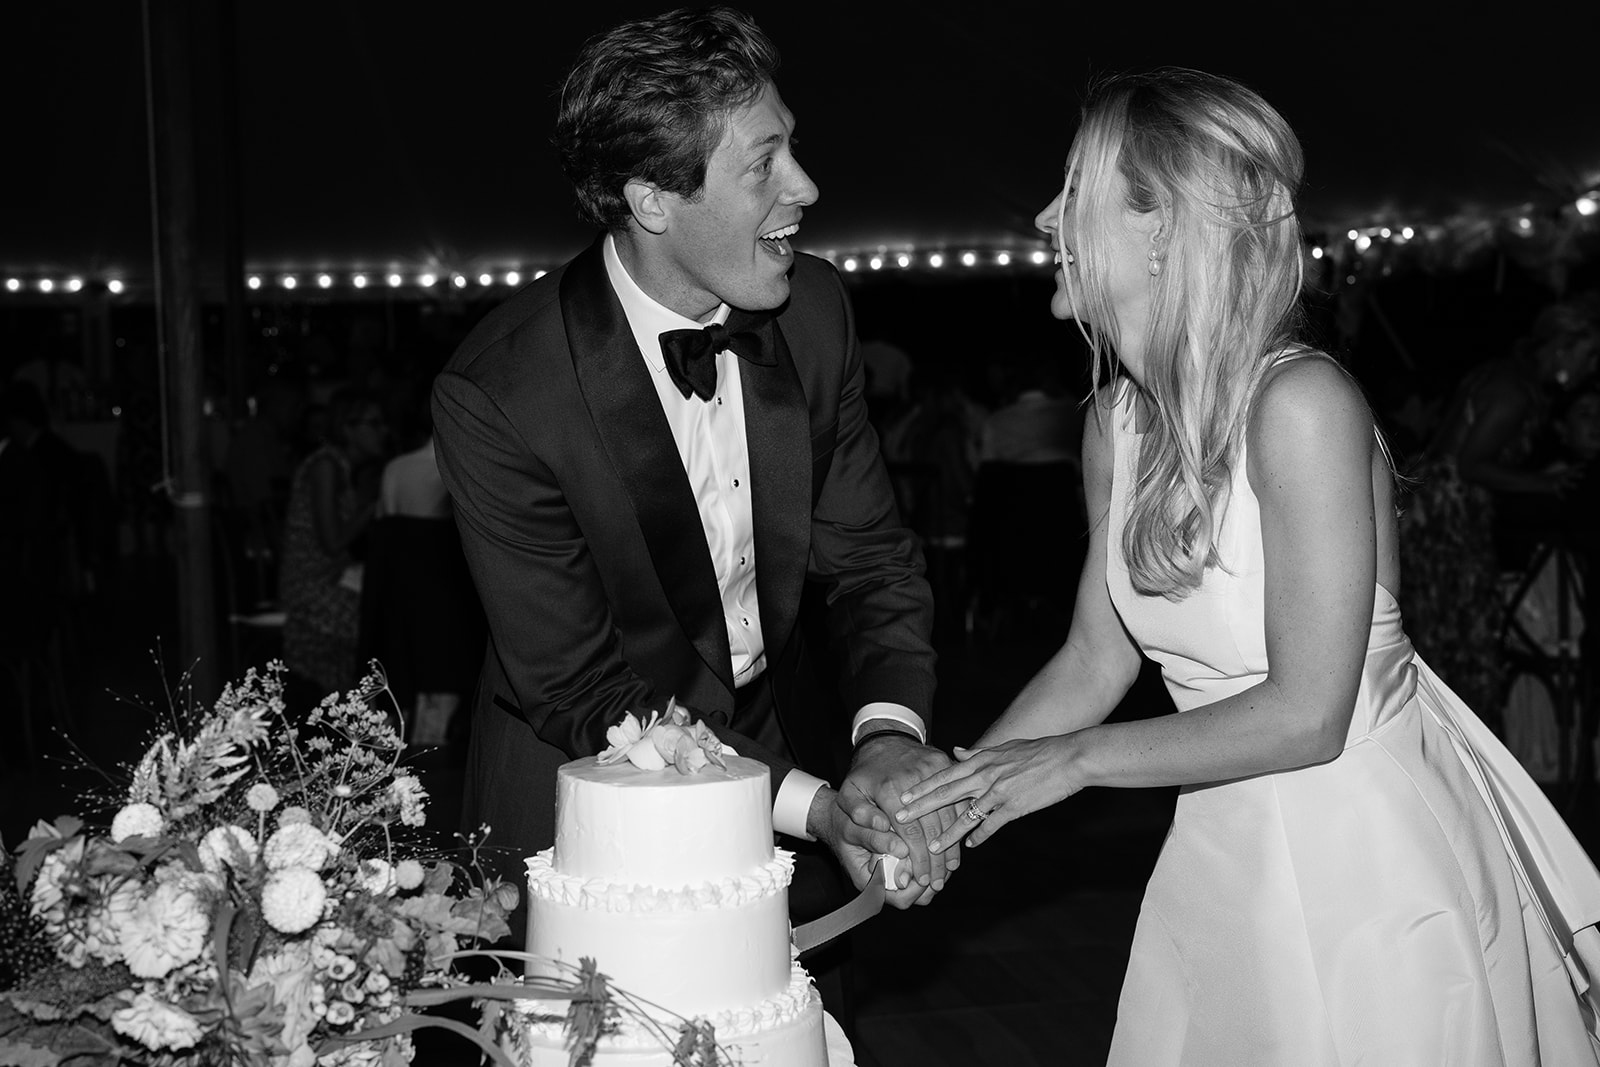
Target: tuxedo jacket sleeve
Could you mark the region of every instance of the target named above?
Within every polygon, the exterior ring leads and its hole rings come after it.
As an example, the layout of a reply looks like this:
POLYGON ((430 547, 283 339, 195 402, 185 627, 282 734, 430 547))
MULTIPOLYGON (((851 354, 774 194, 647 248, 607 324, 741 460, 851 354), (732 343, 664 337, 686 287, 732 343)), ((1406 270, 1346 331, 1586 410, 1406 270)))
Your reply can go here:
POLYGON ((825 592, 829 630, 841 652, 840 691, 850 711, 871 700, 895 700, 931 721, 933 685, 932 604, 918 544, 896 517, 891 488, 865 408, 864 377, 848 300, 835 270, 822 260, 797 256, 791 300, 765 329, 780 359, 774 368, 742 364, 763 639, 789 752, 769 750, 729 731, 734 705, 731 662, 720 598, 698 511, 643 359, 609 284, 598 245, 510 298, 474 329, 434 384, 436 450, 491 635, 477 702, 526 719, 540 739, 572 757, 596 753, 624 712, 661 708, 671 696, 710 723, 735 749, 769 764, 775 789, 796 762, 827 778, 828 766, 811 767, 849 722, 826 721, 788 697, 800 642, 795 618, 808 580, 825 592))

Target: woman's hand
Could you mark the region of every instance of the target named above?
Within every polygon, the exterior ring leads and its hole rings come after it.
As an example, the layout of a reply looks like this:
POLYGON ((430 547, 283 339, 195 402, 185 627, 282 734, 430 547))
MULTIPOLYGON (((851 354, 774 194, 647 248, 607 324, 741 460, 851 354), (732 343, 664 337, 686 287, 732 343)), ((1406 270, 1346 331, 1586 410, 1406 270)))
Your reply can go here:
POLYGON ((1010 741, 993 748, 971 750, 955 747, 956 763, 906 790, 900 797, 905 806, 895 813, 896 822, 905 824, 953 803, 962 814, 955 824, 930 843, 930 851, 940 851, 965 837, 967 846, 979 845, 1007 823, 1060 801, 1084 788, 1075 766, 1078 744, 1073 733, 1032 739, 1010 741))

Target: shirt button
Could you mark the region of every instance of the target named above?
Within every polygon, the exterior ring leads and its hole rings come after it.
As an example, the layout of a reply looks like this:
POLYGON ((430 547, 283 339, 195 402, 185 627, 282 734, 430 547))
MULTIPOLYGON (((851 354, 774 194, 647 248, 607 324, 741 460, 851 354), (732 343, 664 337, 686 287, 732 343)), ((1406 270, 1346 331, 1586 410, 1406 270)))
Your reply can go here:
POLYGON ((749 621, 747 617, 743 617, 741 620, 744 626, 749 626, 749 621))
POLYGON ((733 487, 737 488, 740 484, 740 480, 737 478, 733 478, 732 483, 733 487))
POLYGON ((723 404, 723 399, 720 395, 716 398, 716 402, 719 406, 723 404))
POLYGON ((741 566, 745 565, 747 557, 742 555, 739 559, 739 562, 741 566))

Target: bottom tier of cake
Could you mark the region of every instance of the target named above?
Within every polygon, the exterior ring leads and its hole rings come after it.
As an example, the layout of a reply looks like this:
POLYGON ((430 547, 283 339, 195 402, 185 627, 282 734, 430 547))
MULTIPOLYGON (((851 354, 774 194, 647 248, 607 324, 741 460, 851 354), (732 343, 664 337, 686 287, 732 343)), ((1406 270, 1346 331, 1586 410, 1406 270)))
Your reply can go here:
MULTIPOLYGON (((735 1067, 828 1067, 829 1057, 821 1002, 807 972, 795 962, 789 987, 780 995, 750 1006, 720 1013, 705 1020, 713 1026, 716 1043, 735 1067)), ((568 1001, 518 1001, 508 1022, 505 1051, 524 1067, 568 1067, 570 1059, 569 1039, 564 1022, 568 1001)), ((625 1010, 615 1031, 600 1039, 593 1067, 673 1067, 672 1043, 676 1040, 683 1020, 646 1004, 657 1024, 651 1027, 625 1010)))

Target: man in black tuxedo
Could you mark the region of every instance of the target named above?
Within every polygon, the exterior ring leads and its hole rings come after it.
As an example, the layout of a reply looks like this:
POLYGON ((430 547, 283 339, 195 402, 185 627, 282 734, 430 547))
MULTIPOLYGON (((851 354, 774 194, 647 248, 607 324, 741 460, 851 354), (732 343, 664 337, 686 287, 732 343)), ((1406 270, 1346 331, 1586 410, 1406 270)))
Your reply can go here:
POLYGON ((798 857, 791 916, 801 922, 844 900, 839 868, 860 888, 876 853, 906 858, 891 904, 926 903, 960 861, 925 845, 957 816, 949 809, 896 833, 887 817, 903 788, 950 762, 926 743, 935 686, 931 595, 918 542, 900 523, 867 409, 852 310, 836 270, 788 243, 819 191, 793 155, 793 119, 771 80, 778 56, 764 34, 741 12, 685 9, 619 26, 586 44, 563 88, 555 141, 584 215, 604 232, 589 249, 507 299, 475 328, 434 383, 436 450, 491 635, 472 717, 465 822, 489 824, 501 874, 521 886, 523 857, 552 844, 555 768, 605 748, 605 731, 627 713, 663 708, 673 696, 733 747, 771 768, 774 826, 798 857), (837 692, 829 695, 812 672, 799 618, 807 583, 824 598, 823 624, 838 659, 837 692))

